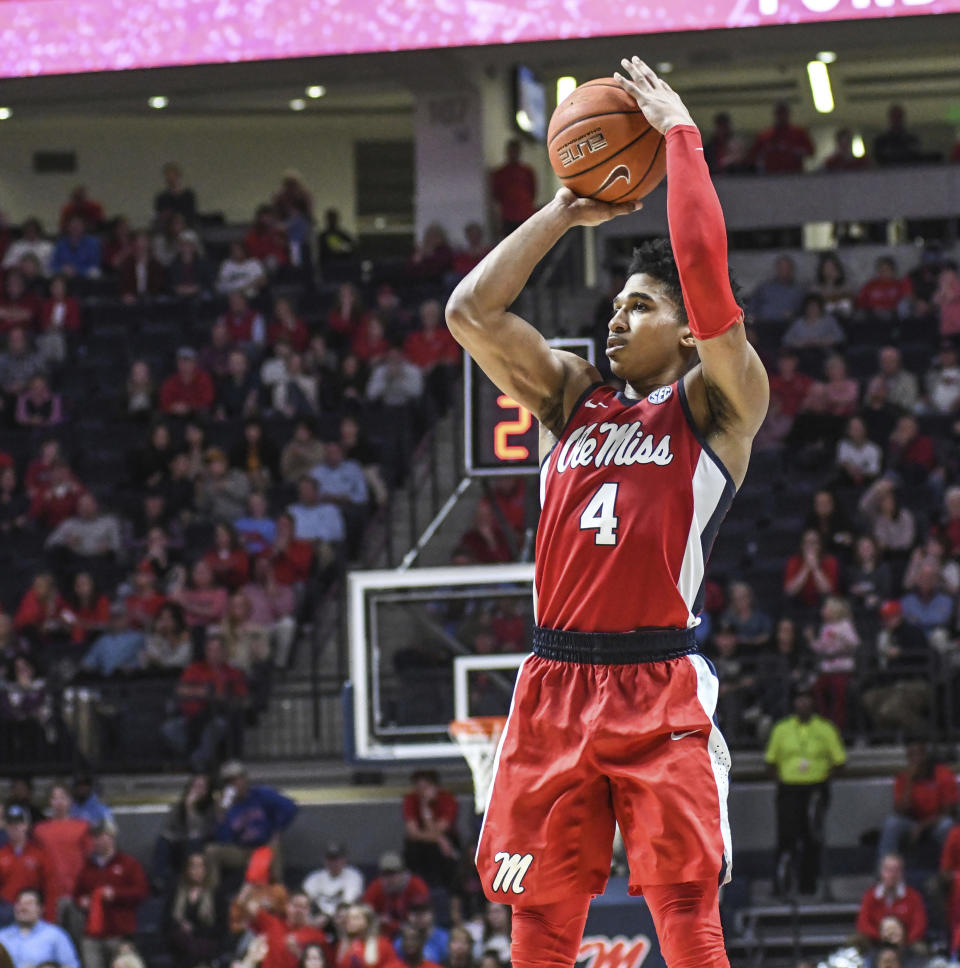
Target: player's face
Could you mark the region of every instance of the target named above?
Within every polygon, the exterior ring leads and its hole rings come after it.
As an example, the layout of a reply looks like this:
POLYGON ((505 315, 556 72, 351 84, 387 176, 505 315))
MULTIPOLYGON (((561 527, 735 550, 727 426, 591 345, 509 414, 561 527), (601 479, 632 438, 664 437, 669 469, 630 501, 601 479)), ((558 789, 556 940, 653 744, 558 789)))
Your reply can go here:
POLYGON ((678 376, 677 367, 681 368, 686 355, 695 345, 688 328, 682 321, 681 311, 660 281, 644 273, 637 273, 629 277, 613 303, 614 313, 608 325, 607 355, 614 375, 628 383, 670 382, 678 376))

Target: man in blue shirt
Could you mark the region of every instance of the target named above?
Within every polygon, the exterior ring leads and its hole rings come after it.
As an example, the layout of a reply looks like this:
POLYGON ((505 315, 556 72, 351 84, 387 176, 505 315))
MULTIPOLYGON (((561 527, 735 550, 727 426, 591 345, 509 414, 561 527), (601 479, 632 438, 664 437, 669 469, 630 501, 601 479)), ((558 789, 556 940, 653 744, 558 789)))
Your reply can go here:
POLYGON ((805 288, 796 282, 794 261, 789 257, 782 254, 776 259, 773 278, 766 280, 757 287, 749 302, 749 311, 753 319, 760 323, 793 321, 800 312, 805 294, 805 288))
POLYGON ((251 784, 245 768, 239 761, 228 761, 222 768, 220 774, 224 787, 217 809, 218 823, 214 834, 216 842, 207 848, 206 854, 212 877, 219 883, 219 873, 223 867, 245 869, 256 849, 267 847, 273 852, 271 869, 277 882, 282 881, 282 864, 280 856, 280 836, 292 823, 298 812, 297 803, 270 787, 251 784))
POLYGON ((25 889, 18 893, 14 907, 14 923, 0 930, 0 943, 9 954, 15 968, 31 968, 51 962, 63 968, 79 968, 79 959, 73 943, 63 929, 40 919, 41 899, 37 890, 25 889))
POLYGON ((305 474, 298 482, 298 502, 289 506, 288 512, 294 520, 295 528, 295 536, 298 540, 327 542, 333 544, 342 542, 346 535, 345 521, 341 510, 335 505, 321 500, 317 483, 313 477, 305 474))
POLYGON ((84 220, 79 216, 74 216, 68 222, 66 234, 57 241, 53 253, 51 264, 52 274, 60 274, 88 278, 99 277, 101 269, 101 248, 99 239, 87 234, 84 220))
POLYGON ((141 632, 131 629, 126 609, 123 604, 115 603, 110 608, 110 627, 97 637, 81 661, 83 671, 106 677, 112 676, 119 671, 132 671, 139 668, 139 656, 145 645, 145 639, 141 632))
POLYGON ((93 789, 93 778, 88 774, 79 774, 75 777, 72 791, 74 802, 70 809, 70 818, 84 819, 92 826, 96 826, 105 821, 113 821, 113 814, 109 807, 101 801, 93 789))

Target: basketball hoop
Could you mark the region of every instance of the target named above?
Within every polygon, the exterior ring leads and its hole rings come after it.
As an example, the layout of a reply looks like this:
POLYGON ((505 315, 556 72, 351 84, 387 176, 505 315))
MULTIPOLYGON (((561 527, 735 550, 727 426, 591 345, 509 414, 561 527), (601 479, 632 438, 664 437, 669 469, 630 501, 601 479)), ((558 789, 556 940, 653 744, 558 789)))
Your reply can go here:
POLYGON ((495 761, 501 735, 506 722, 506 716, 482 716, 456 720, 450 723, 448 730, 451 737, 458 745, 471 770, 475 791, 475 810, 479 815, 485 811, 493 779, 495 761))

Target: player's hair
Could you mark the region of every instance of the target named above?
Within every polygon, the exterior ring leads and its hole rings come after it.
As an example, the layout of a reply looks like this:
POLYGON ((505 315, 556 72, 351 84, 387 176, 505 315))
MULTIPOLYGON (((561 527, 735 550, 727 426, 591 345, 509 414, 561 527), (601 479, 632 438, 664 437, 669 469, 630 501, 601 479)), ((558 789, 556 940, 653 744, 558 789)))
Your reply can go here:
MULTIPOLYGON (((659 281, 667 291, 668 295, 677 307, 679 321, 685 325, 688 321, 679 273, 669 239, 665 238, 656 238, 645 242, 634 248, 631 261, 627 269, 627 277, 639 273, 646 274, 659 281)), ((730 271, 730 285, 737 305, 744 310, 740 287, 730 271)))

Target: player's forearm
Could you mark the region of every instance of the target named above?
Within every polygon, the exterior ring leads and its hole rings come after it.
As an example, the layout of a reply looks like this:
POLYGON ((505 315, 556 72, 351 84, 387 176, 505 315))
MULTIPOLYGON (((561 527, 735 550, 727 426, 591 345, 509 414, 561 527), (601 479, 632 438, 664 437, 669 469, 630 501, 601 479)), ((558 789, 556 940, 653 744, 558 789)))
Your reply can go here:
POLYGON ((722 209, 706 165, 699 131, 692 124, 676 124, 666 133, 667 170, 667 209, 671 242, 680 277, 691 329, 699 340, 719 335, 739 320, 741 314, 730 287, 725 226, 722 209))
POLYGON ((480 324, 500 318, 518 297, 536 266, 574 223, 568 211, 562 203, 555 198, 501 242, 462 280, 454 291, 447 305, 447 322, 455 337, 457 326, 465 323, 480 324))

